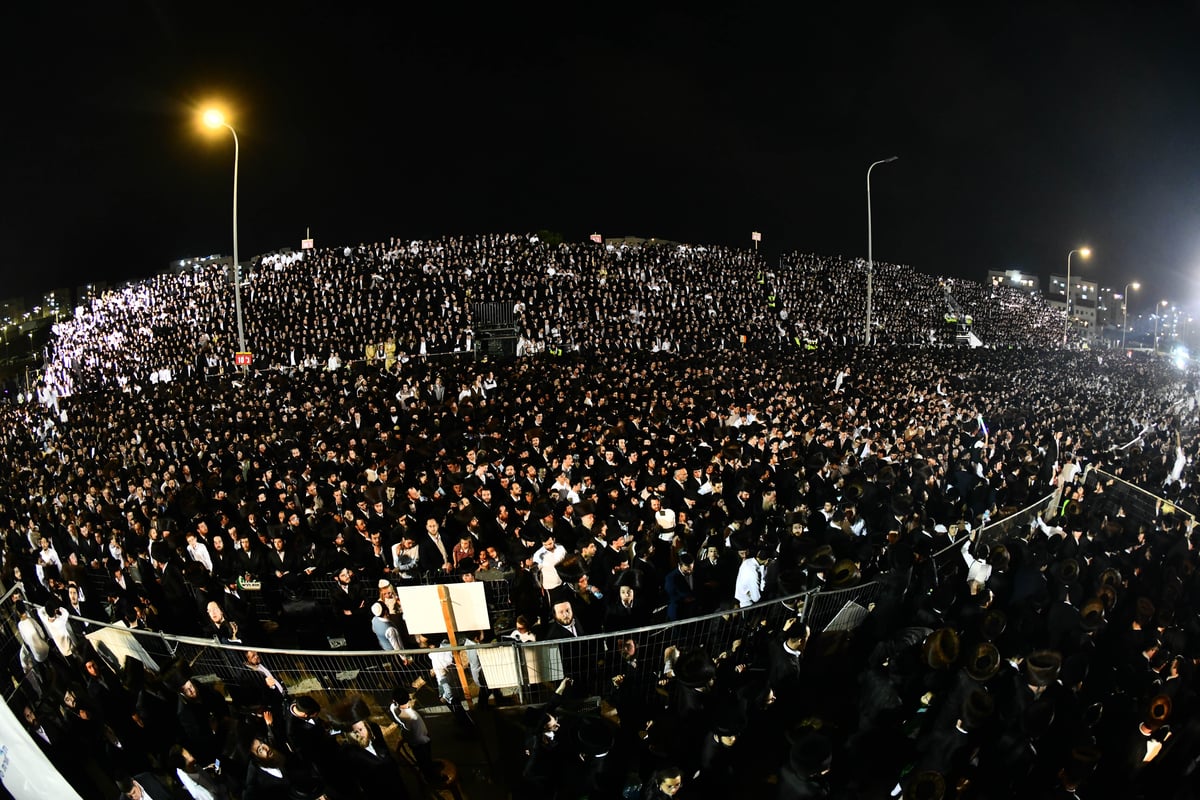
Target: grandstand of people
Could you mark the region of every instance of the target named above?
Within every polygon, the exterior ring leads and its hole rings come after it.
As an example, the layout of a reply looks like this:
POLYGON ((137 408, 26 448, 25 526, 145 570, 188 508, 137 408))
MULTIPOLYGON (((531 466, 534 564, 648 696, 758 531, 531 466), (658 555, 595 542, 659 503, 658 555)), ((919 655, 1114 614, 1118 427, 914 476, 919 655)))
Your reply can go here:
POLYGON ((168 797, 277 797, 368 797, 398 783, 436 797, 443 783, 418 708, 447 710, 471 726, 463 702, 509 708, 519 732, 497 775, 514 796, 579 797, 678 797, 1192 797, 1198 738, 1192 677, 1200 655, 1194 523, 1199 436, 1194 375, 1164 361, 1062 347, 1063 317, 1036 295, 875 262, 872 347, 863 347, 866 262, 790 252, 771 265, 752 251, 677 244, 546 243, 531 235, 486 235, 339 247, 261 257, 241 288, 251 369, 233 367, 238 328, 226 273, 211 265, 111 290, 57 326, 34 402, 0 406, 3 551, 8 699, 34 740, 81 795, 111 797, 119 774, 156 775, 168 797), (461 644, 509 643, 522 664, 509 684, 470 646, 457 658, 405 622, 406 588, 483 583, 490 629, 461 632, 461 644), (479 303, 512 309, 512 357, 480 357, 479 303), (139 632, 140 651, 113 654, 104 625, 139 632), (355 669, 321 669, 315 650, 363 654, 355 669), (957 346, 946 317, 969 318, 978 347, 957 346))

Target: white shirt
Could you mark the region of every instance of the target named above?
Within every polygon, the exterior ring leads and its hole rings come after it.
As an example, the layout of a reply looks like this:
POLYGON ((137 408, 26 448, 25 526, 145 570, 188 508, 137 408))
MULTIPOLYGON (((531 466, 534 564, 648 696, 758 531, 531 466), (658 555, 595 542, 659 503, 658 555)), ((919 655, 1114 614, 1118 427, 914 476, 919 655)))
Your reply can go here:
POLYGON ((735 598, 742 608, 758 602, 761 598, 765 582, 765 567, 752 557, 744 560, 739 568, 735 586, 735 598))
POLYGON ((38 611, 49 633, 52 640, 64 656, 69 657, 74 654, 75 644, 74 634, 71 628, 68 613, 65 609, 60 608, 53 617, 49 617, 44 610, 38 611))
POLYGON ((451 650, 441 648, 430 651, 429 656, 432 668, 436 675, 440 677, 446 676, 454 663, 454 655, 451 650))
POLYGON ((544 546, 534 553, 533 560, 541 572, 543 590, 549 591, 563 584, 554 567, 568 555, 564 545, 556 544, 553 550, 547 550, 544 546))
POLYGON ((961 550, 964 560, 968 567, 968 573, 967 578, 968 582, 973 581, 980 583, 986 583, 990 576, 992 571, 992 567, 984 561, 975 558, 970 552, 971 539, 968 537, 963 543, 961 550))
POLYGON ((390 707, 392 717, 405 730, 405 737, 411 744, 422 745, 430 742, 431 738, 424 720, 414 708, 399 708, 393 703, 390 707))
POLYGON ((194 544, 188 544, 187 550, 192 559, 204 566, 207 572, 212 573, 213 569, 212 560, 207 548, 203 542, 198 541, 194 544))
POLYGON ((213 794, 206 788, 197 782, 187 773, 181 768, 176 768, 176 774, 178 779, 183 787, 191 796, 195 800, 214 800, 213 794))
POLYGON ((25 618, 18 621, 18 629, 24 644, 37 663, 43 663, 50 657, 50 644, 41 628, 33 618, 25 618))

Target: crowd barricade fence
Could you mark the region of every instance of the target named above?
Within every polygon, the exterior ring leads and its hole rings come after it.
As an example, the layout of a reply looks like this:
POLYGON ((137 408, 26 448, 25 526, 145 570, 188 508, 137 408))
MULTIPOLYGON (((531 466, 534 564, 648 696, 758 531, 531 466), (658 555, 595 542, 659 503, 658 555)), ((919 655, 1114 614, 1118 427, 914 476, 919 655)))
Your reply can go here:
MULTIPOLYGON (((474 696, 479 678, 525 705, 545 702, 567 677, 572 678, 572 695, 608 699, 618 692, 618 675, 632 676, 653 689, 680 654, 701 647, 721 665, 735 665, 762 645, 766 630, 777 630, 789 616, 801 619, 814 631, 854 628, 861 622, 882 590, 881 582, 871 581, 847 588, 811 590, 723 612, 617 632, 592 634, 565 639, 519 642, 504 637, 490 644, 448 647, 468 678, 465 694, 474 696)), ((245 651, 256 650, 265 666, 294 694, 311 694, 325 706, 354 693, 368 696, 378 708, 386 708, 391 692, 400 685, 415 692, 423 707, 436 707, 447 693, 460 698, 465 693, 456 667, 449 669, 441 680, 431 669, 430 650, 287 650, 220 643, 216 640, 151 632, 75 619, 89 629, 88 639, 103 658, 118 663, 131 654, 162 670, 175 661, 185 663, 197 680, 226 686, 237 685, 246 677, 245 651)), ((11 698, 21 684, 15 610, 8 591, 0 605, 0 658, 11 679, 4 694, 11 698)), ((1142 521, 1152 520, 1159 498, 1097 469, 1096 478, 1106 481, 1106 491, 1131 506, 1129 516, 1142 521)), ((977 531, 977 541, 996 541, 1030 526, 1036 516, 1045 513, 1056 496, 1051 495, 977 531)), ((961 545, 967 533, 960 531, 955 543, 932 555, 940 570, 962 570, 961 545)), ((494 585, 488 599, 512 610, 506 581, 488 581, 494 585)), ((327 600, 332 585, 316 581, 310 596, 327 600)), ((493 624, 497 632, 512 626, 493 624)))
POLYGON ((1120 477, 1099 469, 1091 469, 1088 474, 1089 487, 1094 491, 1097 483, 1108 498, 1108 509, 1114 513, 1122 509, 1127 517, 1141 523, 1152 523, 1158 516, 1160 510, 1184 516, 1193 522, 1197 519, 1194 514, 1176 505, 1170 501, 1137 486, 1120 477))

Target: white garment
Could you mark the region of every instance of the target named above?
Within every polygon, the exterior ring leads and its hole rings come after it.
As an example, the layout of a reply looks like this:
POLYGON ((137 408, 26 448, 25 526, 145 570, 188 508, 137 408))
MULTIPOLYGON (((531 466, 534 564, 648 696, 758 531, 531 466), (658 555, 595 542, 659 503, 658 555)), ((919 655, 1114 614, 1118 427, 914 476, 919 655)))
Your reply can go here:
POLYGON ((215 800, 214 795, 206 788, 193 779, 190 775, 181 768, 177 768, 176 773, 178 780, 183 787, 194 800, 215 800))
POLYGON ((765 567, 752 557, 744 560, 739 568, 735 586, 735 598, 742 608, 758 602, 761 598, 765 582, 765 567))
POLYGON ((393 703, 389 709, 393 718, 404 730, 404 739, 412 745, 421 745, 429 743, 431 739, 425 722, 418 712, 412 708, 399 708, 393 703))
POLYGON ((964 560, 968 567, 968 571, 967 578, 968 582, 973 581, 980 583, 986 583, 990 576, 992 571, 992 567, 984 561, 975 558, 970 552, 970 547, 972 542, 969 537, 964 542, 961 550, 964 560))
POLYGON ((547 592, 563 584, 554 567, 566 557, 567 552, 564 546, 560 544, 556 544, 553 550, 548 550, 544 547, 540 548, 533 556, 533 561, 540 571, 542 580, 542 588, 547 592))
POLYGON ((26 648, 37 663, 45 663, 50 654, 50 643, 40 625, 34 619, 26 617, 18 622, 18 629, 22 640, 26 648))
POLYGON ((74 654, 75 646, 75 636, 70 623, 68 613, 65 609, 59 608, 53 617, 48 616, 44 609, 38 611, 51 638, 64 657, 69 657, 74 654))
POLYGON ((187 550, 191 558, 205 567, 206 571, 211 574, 213 570, 212 560, 207 548, 204 543, 198 541, 193 545, 188 545, 187 550))

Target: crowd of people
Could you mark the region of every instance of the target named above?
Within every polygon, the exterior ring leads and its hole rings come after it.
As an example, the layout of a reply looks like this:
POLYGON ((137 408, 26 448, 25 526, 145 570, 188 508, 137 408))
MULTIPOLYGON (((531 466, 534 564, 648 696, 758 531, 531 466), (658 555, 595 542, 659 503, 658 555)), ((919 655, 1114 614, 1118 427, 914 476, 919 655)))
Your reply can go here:
MULTIPOLYGON (((476 338, 470 305, 492 301, 514 307, 522 351, 679 352, 694 354, 752 346, 845 346, 862 341, 866 264, 860 260, 792 253, 770 266, 754 252, 669 244, 545 244, 532 236, 492 235, 406 242, 398 240, 263 258, 246 278, 243 298, 245 335, 258 366, 288 368, 327 366, 367 358, 392 369, 398 361, 471 351, 476 338)), ((55 342, 44 375, 58 395, 84 388, 114 387, 226 370, 237 347, 237 321, 230 304, 227 268, 211 263, 106 293, 55 328, 55 342)), ((905 266, 874 264, 874 321, 880 343, 919 344, 944 340, 947 287, 975 322, 979 336, 990 346, 1052 346, 1058 342, 1055 312, 1041 298, 1007 288, 986 288, 970 281, 943 281, 905 266)))
MULTIPOLYGON (((969 350, 925 345, 943 315, 945 286, 902 267, 876 264, 881 346, 854 348, 860 264, 786 257, 774 270, 749 253, 682 247, 552 249, 523 236, 380 244, 264 264, 246 293, 258 363, 281 367, 235 374, 228 366, 231 320, 214 300, 224 290, 216 273, 161 278, 105 298, 60 328, 45 402, 0 408, 5 586, 20 584, 26 630, 36 627, 53 649, 27 645, 27 721, 50 750, 60 721, 91 732, 96 754, 124 733, 139 679, 170 699, 191 679, 176 667, 157 677, 120 680, 119 704, 90 669, 114 669, 91 654, 79 618, 247 645, 279 644, 297 606, 353 647, 419 650, 453 708, 465 690, 446 668, 438 643, 408 632, 395 589, 424 581, 503 581, 511 598, 516 639, 557 642, 567 680, 551 705, 531 712, 525 785, 561 797, 606 797, 643 783, 648 796, 734 795, 749 785, 782 797, 875 796, 893 789, 942 796, 1082 796, 1119 783, 1128 796, 1191 786, 1191 684, 1199 634, 1190 525, 1182 512, 1197 509, 1195 388, 1189 376, 1156 361, 1033 348, 1062 338, 1034 300, 951 287, 959 303, 985 320, 999 347, 969 350), (564 343, 537 356, 490 363, 430 358, 440 350, 470 352, 470 302, 512 302, 527 340, 564 343), (760 606, 811 589, 881 583, 867 620, 854 631, 810 630, 796 606, 760 606), (1142 518, 1110 500, 1096 467, 1166 497, 1181 511, 1142 518), (710 620, 714 633, 677 645, 627 631, 660 621, 710 620), (976 535, 996 519, 1054 493, 1053 511, 1001 539, 976 535), (121 722, 78 726, 65 692, 97 681, 94 714, 121 722), (610 714, 589 714, 580 695, 601 695, 610 714), (603 660, 581 635, 606 633, 603 660), (961 541, 948 562, 932 556, 961 541)), ((209 727, 229 735, 202 748, 182 727, 162 729, 154 741, 181 745, 203 765, 240 758, 228 789, 249 793, 254 744, 286 754, 270 722, 213 710, 209 727)), ((316 796, 355 796, 319 769, 299 779, 316 796)), ((134 775, 171 763, 152 750, 145 761, 95 757, 134 775)), ((489 698, 482 672, 473 671, 476 699, 489 698)))
MULTIPOLYGON (((14 601, 22 638, 31 655, 30 678, 46 687, 40 696, 26 690, 14 711, 50 762, 83 798, 227 800, 234 797, 249 800, 379 797, 409 797, 411 786, 436 791, 448 783, 443 766, 433 759, 430 731, 410 692, 399 685, 376 709, 361 695, 347 694, 325 709, 311 694, 293 694, 255 651, 245 651, 240 678, 216 684, 201 681, 181 659, 157 671, 135 656, 116 664, 79 638, 69 656, 60 651, 61 639, 48 639, 31 608, 19 597, 14 601)), ((52 630, 54 617, 40 614, 52 630)))

